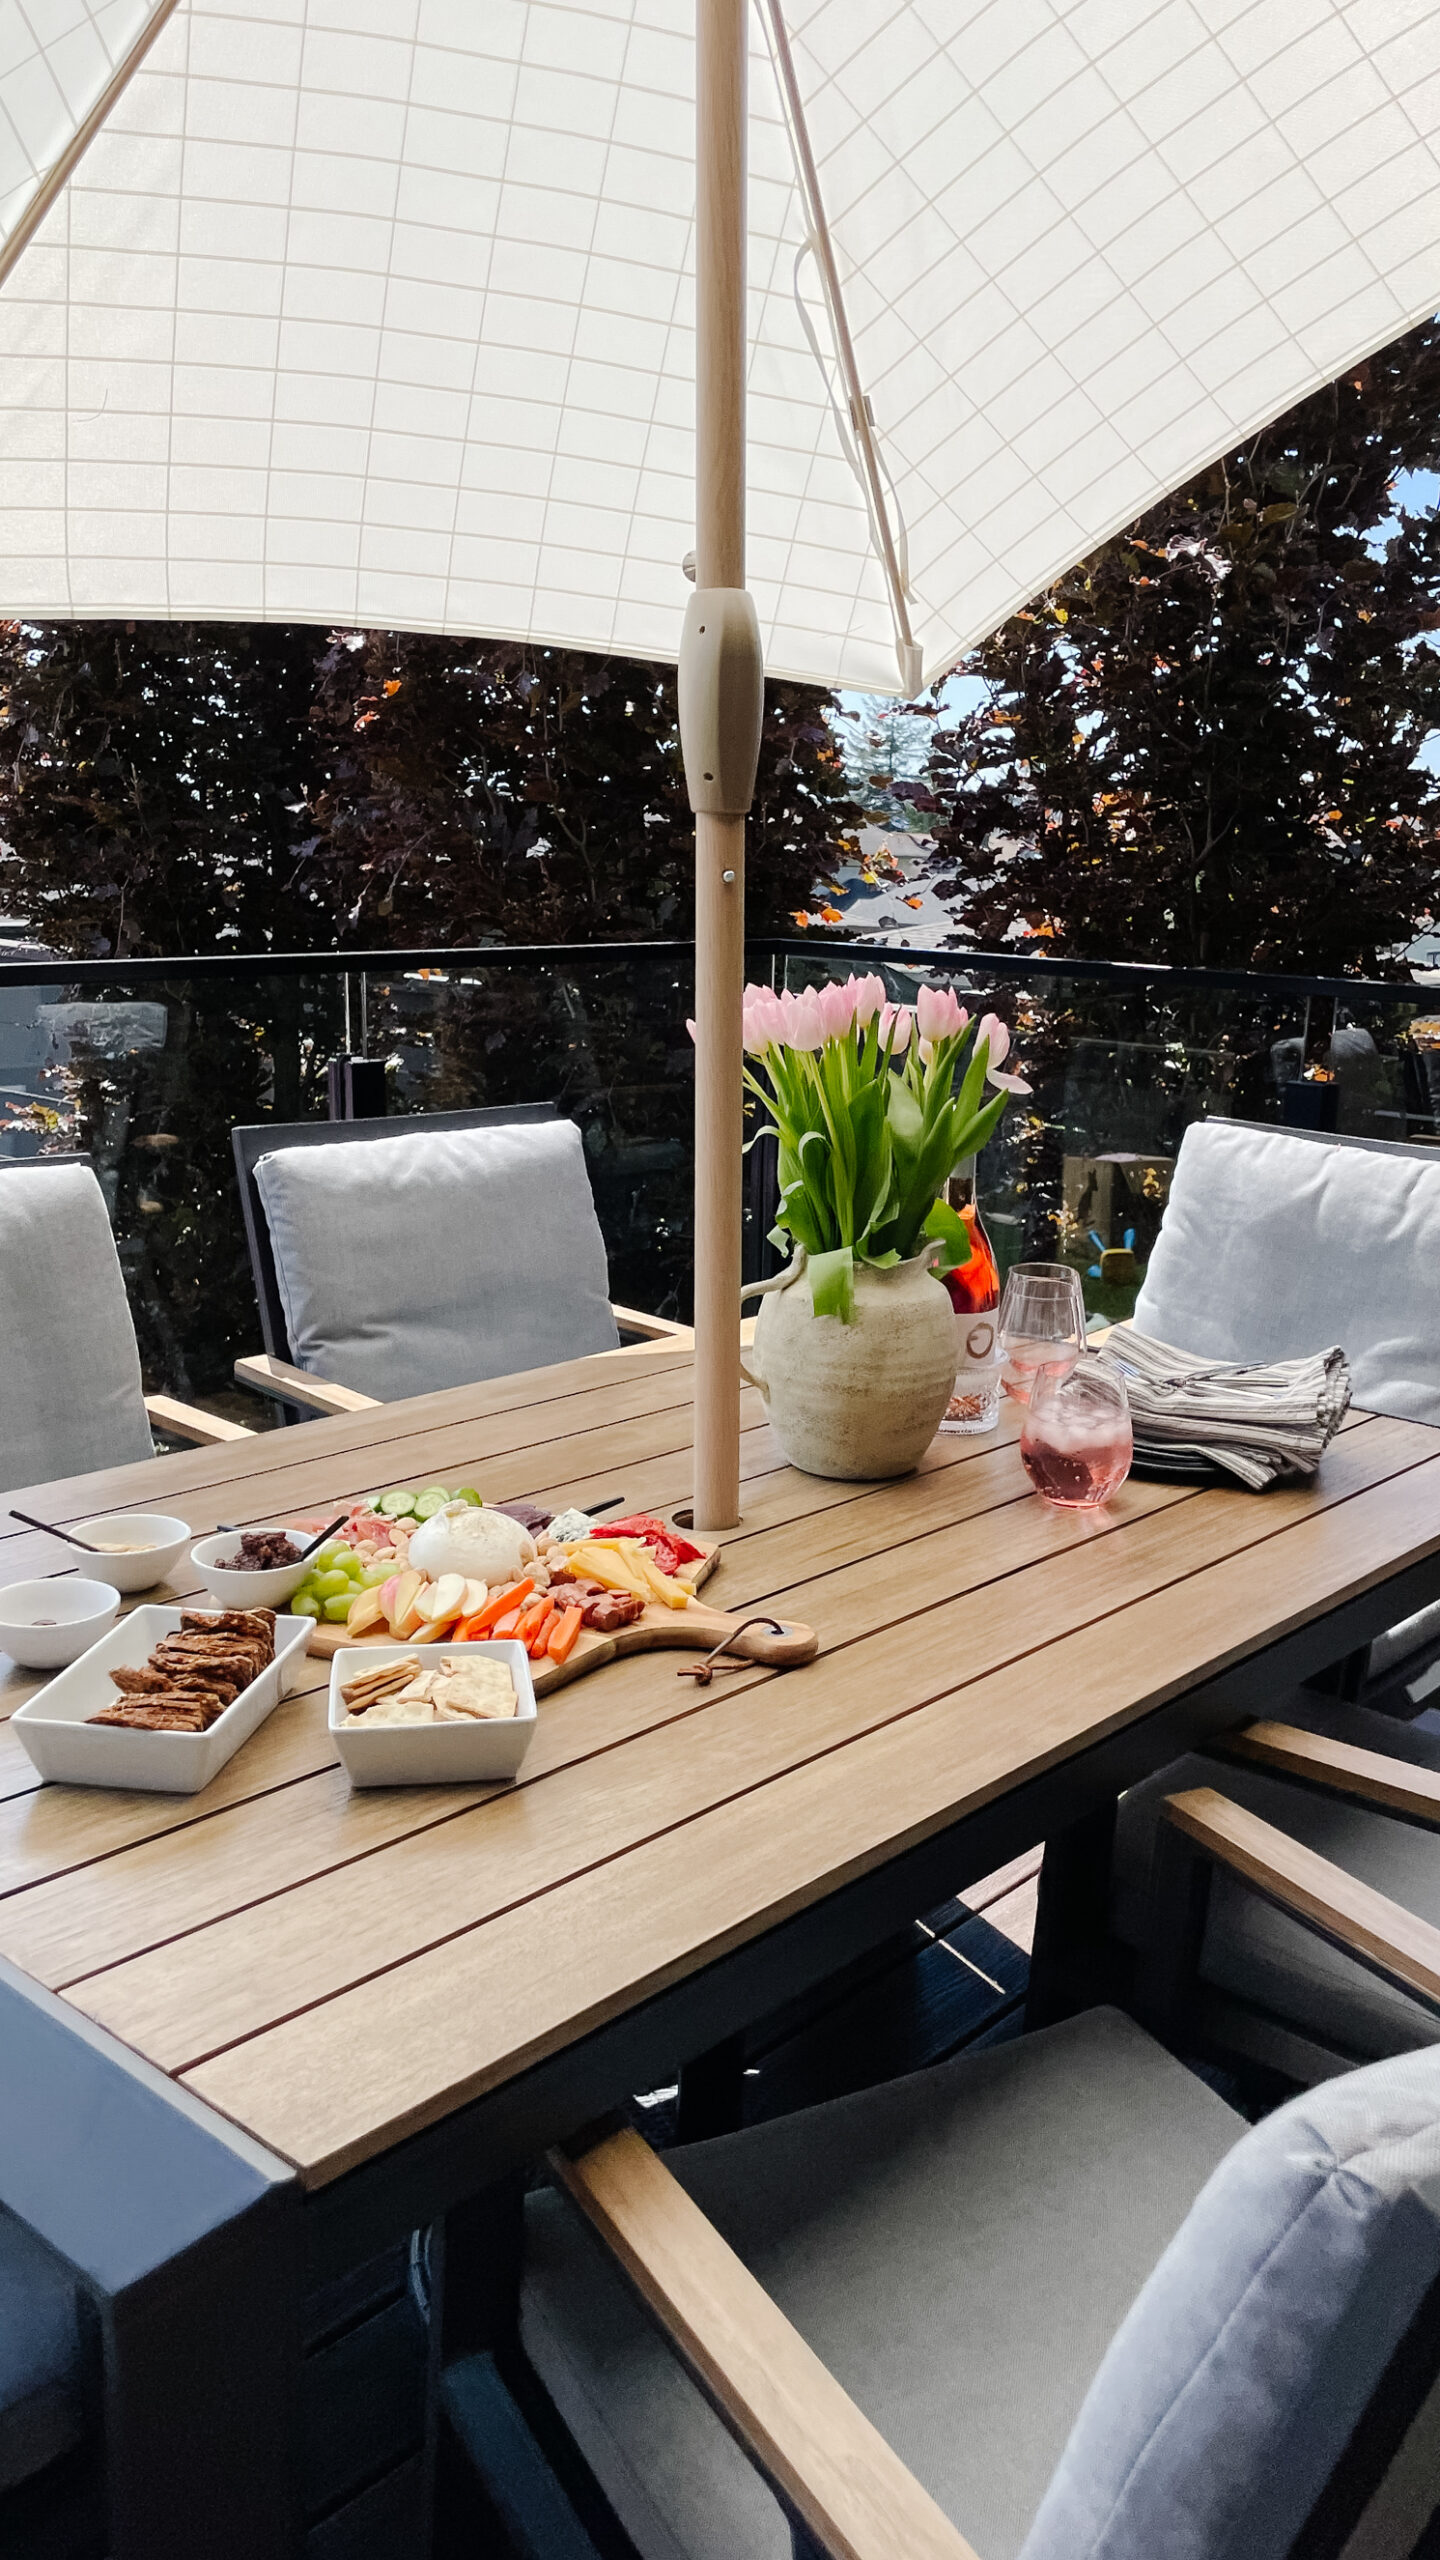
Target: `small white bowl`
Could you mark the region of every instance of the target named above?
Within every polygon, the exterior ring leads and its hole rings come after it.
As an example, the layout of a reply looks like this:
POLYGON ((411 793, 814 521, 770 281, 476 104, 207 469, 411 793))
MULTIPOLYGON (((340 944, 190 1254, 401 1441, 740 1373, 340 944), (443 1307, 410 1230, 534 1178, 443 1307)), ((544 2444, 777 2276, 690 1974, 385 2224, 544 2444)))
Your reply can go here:
MULTIPOLYGON (((224 1607, 268 1607, 281 1610, 312 1569, 313 1559, 305 1559, 293 1565, 267 1571, 227 1570, 223 1560, 239 1553, 241 1530, 231 1530, 203 1538, 192 1547, 190 1561, 200 1581, 224 1607)), ((296 1545, 303 1545, 309 1532, 299 1535, 282 1524, 260 1524, 282 1530, 296 1545)))
POLYGON ((10 1717, 11 1728, 43 1780, 79 1785, 190 1794, 206 1786, 300 1678, 312 1628, 309 1619, 279 1615, 275 1627, 275 1658, 203 1734, 97 1725, 88 1720, 118 1697, 109 1668, 144 1665, 157 1641, 180 1628, 183 1612, 177 1607, 143 1603, 10 1717))
POLYGON ((193 1534, 188 1523, 172 1515, 106 1514, 74 1523, 74 1534, 102 1551, 99 1564, 118 1590, 127 1594, 150 1588, 166 1579, 184 1552, 193 1534), (109 1551, 105 1543, 112 1538, 122 1547, 139 1547, 140 1552, 109 1551))
POLYGON ((121 1594, 114 1586, 87 1579, 61 1575, 16 1583, 0 1590, 0 1650, 27 1667, 49 1669, 72 1663, 102 1637, 118 1615, 121 1594))
POLYGON ((514 1717, 436 1724, 352 1726, 341 1688, 359 1674, 391 1664, 410 1649, 403 1644, 345 1646, 333 1659, 329 1695, 329 1729, 352 1786, 428 1785, 511 1779, 516 1773, 536 1729, 536 1702, 526 1647, 509 1639, 419 1647, 417 1658, 484 1655, 502 1659, 512 1675, 518 1707, 514 1717))

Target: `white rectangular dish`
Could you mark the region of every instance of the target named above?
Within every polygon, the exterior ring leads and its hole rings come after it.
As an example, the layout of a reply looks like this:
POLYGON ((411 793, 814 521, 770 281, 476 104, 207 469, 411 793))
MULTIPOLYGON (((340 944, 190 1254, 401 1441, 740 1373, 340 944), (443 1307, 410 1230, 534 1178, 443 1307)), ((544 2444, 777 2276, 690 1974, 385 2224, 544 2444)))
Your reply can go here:
POLYGON ((64 1783, 184 1794, 204 1789, 294 1684, 310 1638, 313 1622, 306 1617, 276 1616, 274 1660, 203 1733, 166 1732, 91 1724, 88 1720, 120 1695, 107 1676, 110 1668, 143 1667, 160 1638, 179 1629, 183 1614, 211 1615, 152 1604, 138 1606, 11 1717, 12 1726, 42 1778, 64 1783))
POLYGON ((346 1647, 332 1662, 329 1704, 329 1730, 353 1786, 425 1785, 513 1779, 535 1732, 537 1709, 526 1647, 516 1641, 480 1641, 420 1647, 415 1658, 489 1656, 502 1660, 511 1673, 518 1703, 515 1716, 459 1723, 367 1726, 350 1724, 341 1688, 363 1672, 394 1665, 398 1656, 395 1644, 346 1647))

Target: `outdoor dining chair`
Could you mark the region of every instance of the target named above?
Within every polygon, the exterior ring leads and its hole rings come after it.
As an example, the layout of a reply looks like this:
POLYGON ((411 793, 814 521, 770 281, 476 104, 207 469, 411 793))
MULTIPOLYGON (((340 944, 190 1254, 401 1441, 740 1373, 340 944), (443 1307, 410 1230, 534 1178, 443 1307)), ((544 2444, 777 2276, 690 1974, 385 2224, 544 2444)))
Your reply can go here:
POLYGON ((0 2207, 0 2545, 9 2560, 98 2560, 105 2547, 103 2495, 95 2433, 99 2395, 98 2346, 70 2272, 17 2218, 0 2207))
POLYGON ((418 1117, 235 1127, 233 1139, 265 1350, 236 1360, 236 1379, 301 1412, 336 1414, 620 1347, 622 1333, 641 1342, 689 1344, 690 1329, 610 1302, 606 1257, 577 1126, 544 1103, 418 1117))
MULTIPOLYGON (((1131 1980, 1173 1921, 1157 1871, 1163 1803, 1174 1791, 1219 1784, 1242 1806, 1345 1874, 1357 1913, 1377 1894, 1429 1932, 1440 1932, 1440 1734, 1365 1707, 1299 1690, 1283 1701, 1272 1718, 1220 1735, 1127 1793, 1117 1809, 1109 1909, 1114 1959, 1101 1967, 1110 1982, 1131 1980)), ((1219 1878, 1210 1897, 1199 1951, 1195 2025, 1202 2048, 1225 2060, 1260 2065, 1302 2085, 1375 2059, 1440 2042, 1440 2017, 1431 2005, 1372 1969, 1360 1949, 1327 1943, 1301 1926, 1282 1908, 1219 1878)))
MULTIPOLYGON (((1210 1118, 1190 1125, 1182 1142, 1166 1209, 1134 1311, 1136 1329, 1189 1353, 1222 1361, 1267 1361, 1298 1356, 1339 1343, 1349 1358, 1356 1404, 1371 1411, 1440 1425, 1440 1149, 1210 1118)), ((1356 1673, 1368 1686, 1402 1683, 1440 1634, 1440 1602, 1377 1638, 1356 1673)))
POLYGON ((0 1365, 0 1483, 5 1489, 150 1458, 155 1454, 154 1430, 203 1446, 250 1435, 244 1427, 162 1395, 146 1395, 123 1277, 100 1186, 90 1165, 77 1157, 32 1160, 0 1167, 0 1324, 6 1353, 0 1365))
MULTIPOLYGON (((1252 2128, 1152 2035, 1114 2008, 1097 2008, 1007 2044, 659 2158, 631 2129, 582 2138, 528 2202, 519 2337, 557 2413, 641 2560, 788 2560, 792 2550, 875 2560, 1325 2560, 1428 2552, 1440 2487, 1440 2050, 1427 2048, 1324 2083, 1252 2128)), ((1297 1877, 1295 1844, 1207 1789, 1167 1803, 1162 1821, 1188 1890, 1217 1868, 1253 1880, 1329 1934, 1350 1932, 1346 1879, 1315 1860, 1297 1877)), ((1440 1999, 1440 1936, 1377 1903, 1369 1915, 1371 1962, 1440 1999)), ((1185 1952, 1172 1947, 1141 1988, 1146 2014, 1173 2036, 1189 1994, 1185 1952)))

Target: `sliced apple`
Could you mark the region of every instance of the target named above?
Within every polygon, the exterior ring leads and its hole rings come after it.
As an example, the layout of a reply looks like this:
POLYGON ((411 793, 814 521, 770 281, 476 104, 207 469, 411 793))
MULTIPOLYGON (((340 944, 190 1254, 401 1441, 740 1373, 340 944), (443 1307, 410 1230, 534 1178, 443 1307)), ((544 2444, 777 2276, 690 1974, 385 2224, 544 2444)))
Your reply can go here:
POLYGON ((373 1588, 361 1593, 351 1605, 346 1622, 346 1633, 353 1638, 367 1633, 387 1623, 380 1590, 373 1588))
POLYGON ((460 1614, 465 1602, 466 1578, 456 1573, 448 1573, 425 1585, 417 1595, 415 1604, 424 1619, 435 1622, 445 1622, 460 1614))
POLYGON ((468 1577, 465 1582, 465 1595, 463 1608, 460 1614, 466 1617, 473 1615, 486 1605, 490 1590, 485 1582, 468 1577))
POLYGON ((397 1577, 393 1599, 386 1611, 393 1634, 403 1637, 413 1632, 414 1625, 420 1623, 420 1616, 414 1605, 418 1594, 424 1586, 424 1578, 416 1569, 408 1569, 397 1577))
POLYGON ((388 1578, 380 1588, 379 1594, 382 1612, 387 1621, 391 1621, 396 1613, 396 1599, 402 1574, 398 1570, 388 1578))

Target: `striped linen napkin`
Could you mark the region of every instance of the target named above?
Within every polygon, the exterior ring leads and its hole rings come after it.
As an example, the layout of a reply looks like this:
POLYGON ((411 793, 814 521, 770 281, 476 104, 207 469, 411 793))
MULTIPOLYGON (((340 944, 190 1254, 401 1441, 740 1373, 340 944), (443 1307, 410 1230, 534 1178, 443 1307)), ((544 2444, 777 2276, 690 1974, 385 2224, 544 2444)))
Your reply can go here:
POLYGON ((1350 1368, 1338 1346, 1305 1358, 1262 1364, 1211 1362, 1190 1355, 1122 1324, 1113 1328, 1097 1354, 1104 1365, 1123 1378, 1128 1393, 1137 1457, 1211 1462, 1256 1492, 1276 1481, 1302 1479, 1313 1475, 1351 1400, 1350 1368))

